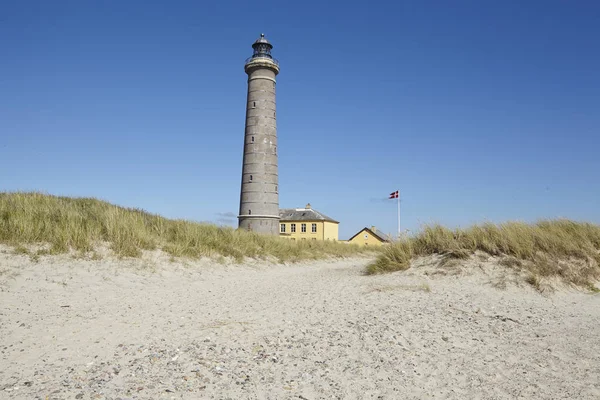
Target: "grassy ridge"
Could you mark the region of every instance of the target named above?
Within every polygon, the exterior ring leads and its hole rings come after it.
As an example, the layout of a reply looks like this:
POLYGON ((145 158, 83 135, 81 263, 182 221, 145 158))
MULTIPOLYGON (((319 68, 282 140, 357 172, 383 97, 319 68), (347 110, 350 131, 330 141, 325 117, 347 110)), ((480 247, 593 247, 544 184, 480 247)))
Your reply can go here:
POLYGON ((43 243, 50 244, 50 254, 63 253, 72 250, 83 252, 93 252, 95 245, 101 242, 108 243, 116 254, 122 256, 139 257, 142 250, 160 249, 172 255, 194 258, 205 256, 230 256, 240 261, 245 257, 274 257, 281 261, 311 259, 333 256, 345 256, 362 252, 361 248, 333 242, 311 241, 293 241, 237 230, 181 220, 172 220, 140 210, 124 208, 92 198, 77 198, 61 197, 36 193, 18 193, 0 193, 0 243, 18 246, 43 243))
POLYGON ((478 250, 494 256, 505 256, 504 265, 524 270, 530 274, 528 279, 535 287, 541 278, 558 277, 564 281, 578 286, 591 288, 600 278, 600 226, 592 224, 576 222, 568 220, 551 220, 530 224, 511 222, 497 225, 493 224, 478 225, 465 229, 451 230, 438 225, 428 226, 416 236, 405 239, 385 248, 382 254, 366 270, 371 274, 409 269, 412 257, 437 254, 444 255, 449 258, 468 258, 478 250))

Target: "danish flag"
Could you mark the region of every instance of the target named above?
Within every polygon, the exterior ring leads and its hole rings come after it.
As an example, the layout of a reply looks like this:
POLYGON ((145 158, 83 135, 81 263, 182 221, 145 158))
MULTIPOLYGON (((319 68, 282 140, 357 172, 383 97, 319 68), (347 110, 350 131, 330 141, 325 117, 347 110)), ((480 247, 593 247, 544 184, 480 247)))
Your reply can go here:
POLYGON ((399 192, 398 190, 396 191, 391 193, 389 199, 399 198, 399 192))

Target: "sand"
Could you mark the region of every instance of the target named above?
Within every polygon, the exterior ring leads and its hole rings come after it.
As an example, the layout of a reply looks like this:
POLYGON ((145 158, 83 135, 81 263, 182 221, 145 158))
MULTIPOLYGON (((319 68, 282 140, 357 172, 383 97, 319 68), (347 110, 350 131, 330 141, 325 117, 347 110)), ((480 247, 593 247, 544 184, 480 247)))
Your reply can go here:
POLYGON ((68 256, 43 257, 36 263, 3 247, 0 257, 0 399, 464 399, 600 399, 600 296, 565 289, 542 295, 526 285, 507 284, 499 290, 498 279, 507 272, 485 261, 477 267, 445 269, 433 266, 434 259, 421 259, 409 271, 380 276, 363 276, 367 258, 280 265, 257 261, 243 265, 223 265, 205 260, 197 262, 173 262, 159 253, 148 254, 144 260, 78 260, 68 256))

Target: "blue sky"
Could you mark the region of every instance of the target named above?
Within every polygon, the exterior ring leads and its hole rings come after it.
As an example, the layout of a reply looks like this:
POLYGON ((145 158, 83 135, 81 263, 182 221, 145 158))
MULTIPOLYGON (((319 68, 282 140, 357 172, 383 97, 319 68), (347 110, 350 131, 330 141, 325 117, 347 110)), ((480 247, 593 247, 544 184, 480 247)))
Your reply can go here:
POLYGON ((171 217, 233 224, 238 210, 245 113, 246 77, 242 64, 252 53, 251 44, 263 31, 274 45, 273 55, 281 62, 277 93, 281 207, 300 207, 307 204, 340 221, 340 238, 347 238, 363 227, 374 225, 386 232, 396 232, 396 204, 386 196, 398 188, 402 194, 402 228, 416 230, 424 223, 438 222, 455 227, 486 221, 525 220, 560 217, 600 222, 600 3, 593 1, 393 1, 211 2, 187 1, 55 1, 1 2, 0 8, 0 191, 35 190, 70 196, 92 196, 171 217))

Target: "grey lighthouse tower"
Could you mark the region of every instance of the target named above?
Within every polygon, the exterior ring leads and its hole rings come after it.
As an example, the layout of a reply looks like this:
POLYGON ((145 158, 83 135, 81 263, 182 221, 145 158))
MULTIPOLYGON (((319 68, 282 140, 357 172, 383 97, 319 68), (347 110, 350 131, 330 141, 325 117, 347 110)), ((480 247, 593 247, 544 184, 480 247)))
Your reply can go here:
POLYGON ((246 60, 245 71, 248 76, 248 86, 242 175, 239 217, 239 228, 260 233, 277 235, 279 230, 278 169, 275 90, 276 82, 276 76, 279 72, 278 61, 271 56, 272 46, 262 33, 260 38, 256 40, 252 46, 254 51, 252 57, 246 60))

